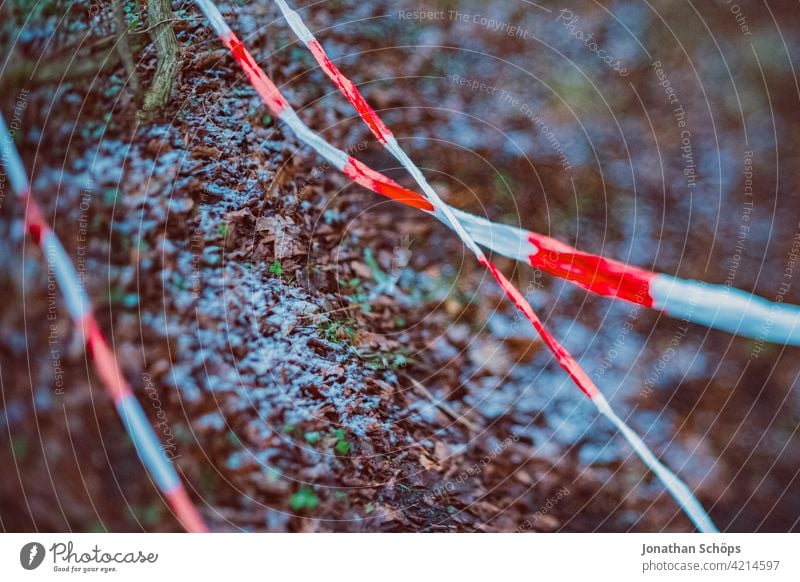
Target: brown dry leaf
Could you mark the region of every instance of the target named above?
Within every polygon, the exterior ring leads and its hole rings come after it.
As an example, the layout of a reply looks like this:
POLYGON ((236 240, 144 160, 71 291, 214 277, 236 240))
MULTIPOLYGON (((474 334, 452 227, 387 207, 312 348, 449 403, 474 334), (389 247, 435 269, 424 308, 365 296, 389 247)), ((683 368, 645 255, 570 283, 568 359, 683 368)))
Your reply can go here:
POLYGON ((218 159, 222 157, 222 151, 215 147, 211 146, 198 145, 192 149, 193 157, 198 158, 203 158, 218 159))
POLYGON ((277 235, 294 226, 296 226, 294 222, 291 218, 277 215, 271 215, 267 216, 262 216, 257 219, 256 226, 256 231, 261 232, 265 231, 273 235, 277 235))
POLYGON ((372 270, 365 264, 361 262, 357 261, 351 262, 351 267, 354 273, 358 276, 365 279, 371 279, 373 275, 372 270))
POLYGON ((441 470, 441 466, 433 458, 429 457, 427 453, 424 453, 419 456, 420 464, 427 470, 441 470))
POLYGON ((246 208, 235 210, 228 212, 224 215, 225 220, 229 223, 237 223, 252 219, 252 212, 246 208))
POLYGON ((275 215, 259 217, 256 222, 256 231, 260 233, 266 233, 263 239, 269 242, 274 242, 274 250, 275 258, 279 260, 288 257, 297 256, 305 253, 304 247, 298 239, 299 228, 295 222, 289 217, 275 215))
POLYGON ((358 335, 359 341, 362 345, 368 346, 373 349, 385 352, 390 352, 400 347, 399 342, 382 334, 378 334, 367 331, 360 330, 358 335))
POLYGON ((396 509, 389 505, 381 503, 374 505, 374 511, 373 513, 380 516, 384 522, 388 522, 397 521, 401 516, 396 509))

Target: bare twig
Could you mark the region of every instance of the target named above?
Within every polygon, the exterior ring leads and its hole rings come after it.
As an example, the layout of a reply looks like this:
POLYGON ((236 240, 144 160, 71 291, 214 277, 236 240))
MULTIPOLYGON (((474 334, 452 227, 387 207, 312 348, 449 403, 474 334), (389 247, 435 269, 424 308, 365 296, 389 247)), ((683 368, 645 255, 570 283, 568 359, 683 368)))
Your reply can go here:
POLYGON ((135 35, 149 33, 150 31, 163 24, 174 22, 178 21, 180 19, 174 18, 168 18, 147 27, 143 29, 132 31, 129 34, 135 35))

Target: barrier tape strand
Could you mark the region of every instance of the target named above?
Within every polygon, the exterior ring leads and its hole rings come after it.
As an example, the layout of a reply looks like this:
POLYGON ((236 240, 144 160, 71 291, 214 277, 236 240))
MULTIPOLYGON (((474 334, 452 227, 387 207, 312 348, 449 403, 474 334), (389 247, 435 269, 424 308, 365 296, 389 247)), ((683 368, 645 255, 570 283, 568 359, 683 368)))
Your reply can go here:
MULTIPOLYGON (((216 6, 211 0, 194 0, 216 33, 242 68, 253 86, 274 115, 289 126, 300 139, 355 181, 375 191, 376 184, 389 184, 394 188, 400 188, 402 193, 396 200, 408 199, 415 202, 418 208, 431 213, 453 229, 482 265, 487 268, 506 294, 531 323, 576 385, 587 395, 601 413, 618 427, 640 457, 655 473, 700 531, 709 532, 717 531, 710 518, 685 484, 673 473, 656 459, 643 442, 613 411, 607 401, 571 354, 546 330, 526 299, 485 256, 475 241, 465 230, 455 212, 441 200, 406 154, 397 146, 393 136, 351 82, 347 81, 341 73, 334 73, 335 68, 317 42, 314 49, 315 58, 324 59, 326 70, 387 149, 399 159, 421 186, 425 197, 407 190, 373 170, 363 171, 367 168, 342 151, 329 144, 303 124, 293 109, 229 27, 216 6), (360 168, 358 172, 351 172, 354 167, 360 168), (363 180, 365 174, 370 180, 363 180), (426 207, 424 201, 433 208, 426 207)), ((290 12, 290 25, 302 25, 300 37, 313 43, 313 37, 296 13, 290 12)), ((281 8, 289 9, 283 2, 281 8)))
MULTIPOLYGON (((525 298, 479 250, 473 250, 479 261, 489 270, 508 296, 536 329, 561 366, 581 390, 592 400, 599 412, 608 418, 620 431, 643 461, 651 468, 701 531, 716 531, 715 526, 687 486, 673 473, 657 460, 644 443, 613 411, 610 405, 575 359, 546 329, 525 298)), ((275 0, 290 26, 301 41, 305 43, 319 64, 353 106, 386 149, 409 171, 423 191, 434 203, 468 247, 477 248, 474 241, 462 232, 459 222, 440 199, 424 177, 421 171, 401 148, 395 137, 355 86, 333 63, 297 13, 291 9, 284 0, 275 0)), ((627 283, 625 276, 618 278, 616 283, 627 283)))
POLYGON ((39 206, 32 196, 30 183, 4 119, 0 113, 0 153, 13 190, 24 206, 24 223, 26 230, 41 250, 48 265, 52 270, 64 298, 67 310, 91 357, 96 371, 113 402, 125 428, 132 441, 141 460, 155 483, 170 505, 183 528, 190 532, 206 532, 207 528, 195 505, 190 498, 177 472, 165 453, 139 402, 135 397, 120 368, 118 362, 94 316, 94 310, 72 263, 59 239, 47 223, 39 206))
MULTIPOLYGON (((502 255, 522 261, 558 277, 563 278, 599 295, 621 299, 665 312, 670 316, 761 341, 800 346, 800 307, 775 302, 723 285, 713 285, 651 272, 616 261, 580 251, 549 237, 509 226, 497 225, 487 220, 453 210, 469 234, 483 245, 502 255)), ((297 12, 290 7, 285 0, 275 0, 291 29, 312 54, 319 65, 353 106, 378 140, 411 173, 426 195, 431 196, 432 190, 423 176, 399 145, 394 135, 362 95, 354 83, 339 70, 297 12)))

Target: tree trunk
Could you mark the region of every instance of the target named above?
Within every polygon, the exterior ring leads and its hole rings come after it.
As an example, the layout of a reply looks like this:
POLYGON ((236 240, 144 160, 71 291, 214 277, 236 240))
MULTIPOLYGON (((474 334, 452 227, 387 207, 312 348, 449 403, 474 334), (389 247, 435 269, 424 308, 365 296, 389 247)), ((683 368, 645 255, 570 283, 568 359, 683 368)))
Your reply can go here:
POLYGON ((170 0, 148 0, 148 25, 151 39, 155 47, 157 56, 157 66, 155 74, 149 89, 144 97, 143 110, 147 112, 155 111, 165 106, 169 99, 174 81, 179 70, 178 45, 172 24, 174 17, 170 0))

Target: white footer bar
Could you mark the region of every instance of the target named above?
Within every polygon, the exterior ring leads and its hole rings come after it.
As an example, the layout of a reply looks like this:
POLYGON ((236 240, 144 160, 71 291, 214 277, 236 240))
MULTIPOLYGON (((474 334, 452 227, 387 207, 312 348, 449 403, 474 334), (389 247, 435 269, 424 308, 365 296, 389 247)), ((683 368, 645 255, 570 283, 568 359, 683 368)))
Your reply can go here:
POLYGON ((438 580, 616 580, 800 580, 797 537, 785 534, 336 534, 0 534, 0 580, 169 580, 205 580, 305 580, 330 582, 438 580))

